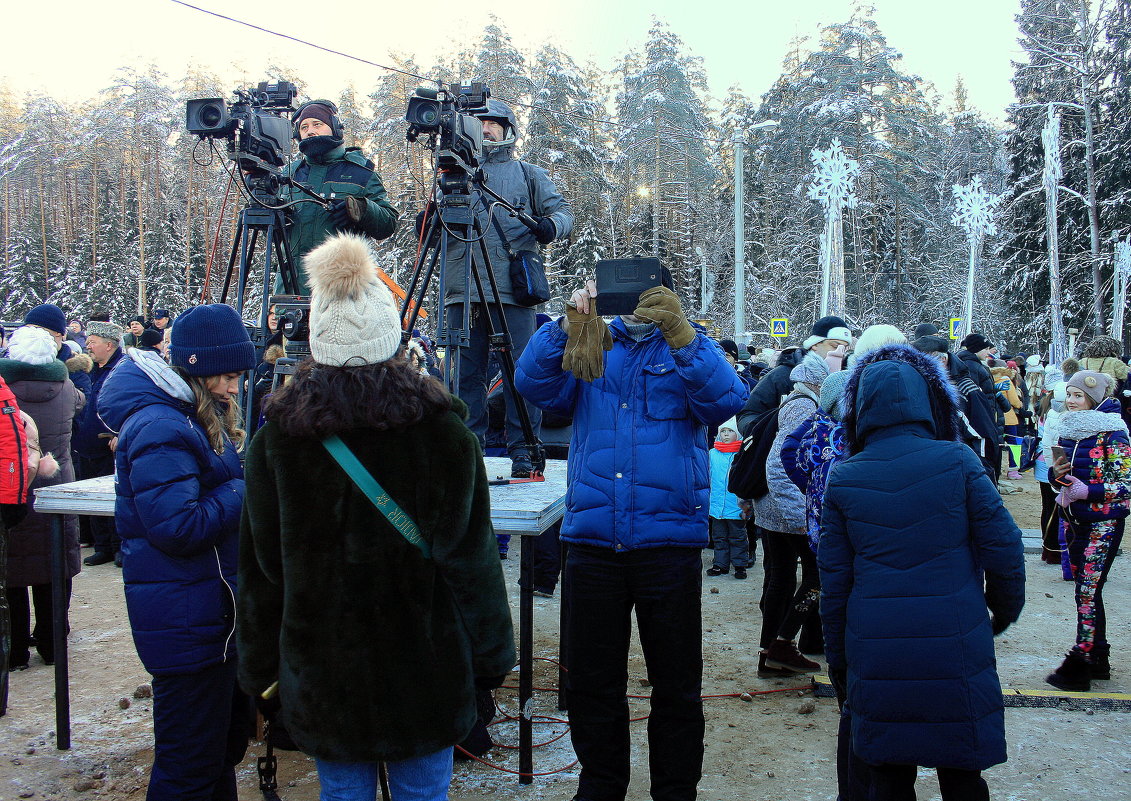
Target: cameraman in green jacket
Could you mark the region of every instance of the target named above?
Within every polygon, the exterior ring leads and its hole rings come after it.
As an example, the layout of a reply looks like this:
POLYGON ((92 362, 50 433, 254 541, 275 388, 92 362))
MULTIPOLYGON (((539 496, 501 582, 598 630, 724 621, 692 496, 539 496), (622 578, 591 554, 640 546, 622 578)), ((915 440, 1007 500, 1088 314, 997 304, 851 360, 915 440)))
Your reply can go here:
MULTIPOLYGON (((395 232, 398 211, 389 203, 383 184, 372 163, 363 156, 359 148, 344 146, 344 133, 336 105, 328 100, 320 99, 304 103, 294 115, 294 135, 302 155, 283 170, 285 174, 331 202, 328 209, 315 202, 297 202, 291 208, 287 235, 299 278, 299 294, 310 295, 302 265, 304 257, 331 235, 342 232, 364 235, 374 240, 383 240, 395 232), (360 202, 347 202, 347 197, 357 198, 360 202)), ((284 186, 281 191, 284 202, 309 200, 309 196, 296 186, 284 186)), ((282 278, 276 275, 274 290, 277 294, 283 291, 282 278)))

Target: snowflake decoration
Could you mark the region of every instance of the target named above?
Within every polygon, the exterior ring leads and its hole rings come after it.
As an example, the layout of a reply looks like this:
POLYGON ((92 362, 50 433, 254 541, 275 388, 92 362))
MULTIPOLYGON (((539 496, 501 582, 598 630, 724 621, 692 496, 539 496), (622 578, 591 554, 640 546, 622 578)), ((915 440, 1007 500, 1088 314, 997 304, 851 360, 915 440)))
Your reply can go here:
POLYGON ((981 176, 976 176, 968 186, 954 185, 952 189, 957 208, 952 217, 952 223, 965 229, 971 243, 975 243, 988 234, 997 234, 997 227, 993 220, 994 210, 1002 198, 988 193, 982 185, 981 176))
POLYGON ((845 154, 838 138, 834 138, 830 147, 826 152, 815 148, 811 151, 810 158, 814 165, 811 183, 807 193, 811 199, 819 201, 827 209, 845 205, 849 208, 856 208, 857 198, 853 191, 853 185, 861 170, 859 162, 850 158, 845 154))
POLYGON ((1115 251, 1115 266, 1117 271, 1123 276, 1127 278, 1131 278, 1131 235, 1126 240, 1117 243, 1115 251))

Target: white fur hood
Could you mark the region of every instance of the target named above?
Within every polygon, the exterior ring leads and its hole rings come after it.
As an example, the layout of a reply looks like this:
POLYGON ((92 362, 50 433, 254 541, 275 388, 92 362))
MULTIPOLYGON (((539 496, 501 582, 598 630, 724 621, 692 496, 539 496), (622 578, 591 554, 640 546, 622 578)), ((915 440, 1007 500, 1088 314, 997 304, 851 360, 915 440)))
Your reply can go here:
POLYGON ((1096 410, 1064 411, 1059 418, 1056 432, 1059 437, 1075 441, 1079 441, 1097 436, 1100 432, 1120 431, 1127 435, 1128 429, 1120 414, 1116 412, 1103 412, 1096 410))

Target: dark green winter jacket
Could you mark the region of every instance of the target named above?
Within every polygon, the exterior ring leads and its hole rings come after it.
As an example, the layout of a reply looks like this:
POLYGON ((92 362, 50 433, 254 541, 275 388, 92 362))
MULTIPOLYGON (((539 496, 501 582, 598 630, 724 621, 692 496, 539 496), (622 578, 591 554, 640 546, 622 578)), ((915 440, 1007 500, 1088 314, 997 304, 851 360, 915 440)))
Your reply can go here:
POLYGON ((516 662, 511 618, 490 517, 488 486, 479 443, 454 410, 397 431, 352 430, 341 434, 343 441, 417 525, 433 551, 427 560, 366 499, 318 441, 289 437, 270 421, 254 437, 247 456, 245 505, 242 519, 237 626, 240 684, 248 694, 259 694, 278 678, 284 723, 303 752, 324 759, 349 762, 398 761, 432 753, 461 741, 475 722, 474 679, 505 675, 516 662))
MULTIPOLYGON (((389 202, 381 180, 371 163, 361 153, 359 148, 341 145, 320 157, 304 156, 291 162, 283 172, 327 199, 354 195, 366 198, 366 209, 357 228, 351 230, 378 240, 386 239, 395 231, 398 213, 389 202)), ((297 202, 291 209, 288 238, 292 255, 299 273, 300 294, 309 295, 309 289, 302 268, 302 257, 336 232, 328 212, 316 202, 297 202)), ((309 195, 292 186, 283 186, 282 197, 285 202, 309 200, 309 195)), ((281 279, 276 275, 275 292, 283 292, 281 279)))

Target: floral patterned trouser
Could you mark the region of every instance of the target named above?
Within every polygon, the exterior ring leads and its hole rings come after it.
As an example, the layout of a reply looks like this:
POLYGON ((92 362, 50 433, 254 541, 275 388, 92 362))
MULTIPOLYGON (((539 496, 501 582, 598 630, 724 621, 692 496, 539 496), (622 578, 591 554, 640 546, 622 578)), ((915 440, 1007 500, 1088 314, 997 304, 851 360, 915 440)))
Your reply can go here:
POLYGON ((1075 596, 1077 607, 1077 648, 1086 653, 1091 651, 1096 644, 1106 644, 1106 618, 1102 593, 1107 577, 1123 536, 1124 519, 1084 523, 1070 523, 1068 534, 1068 550, 1075 580, 1075 596))

